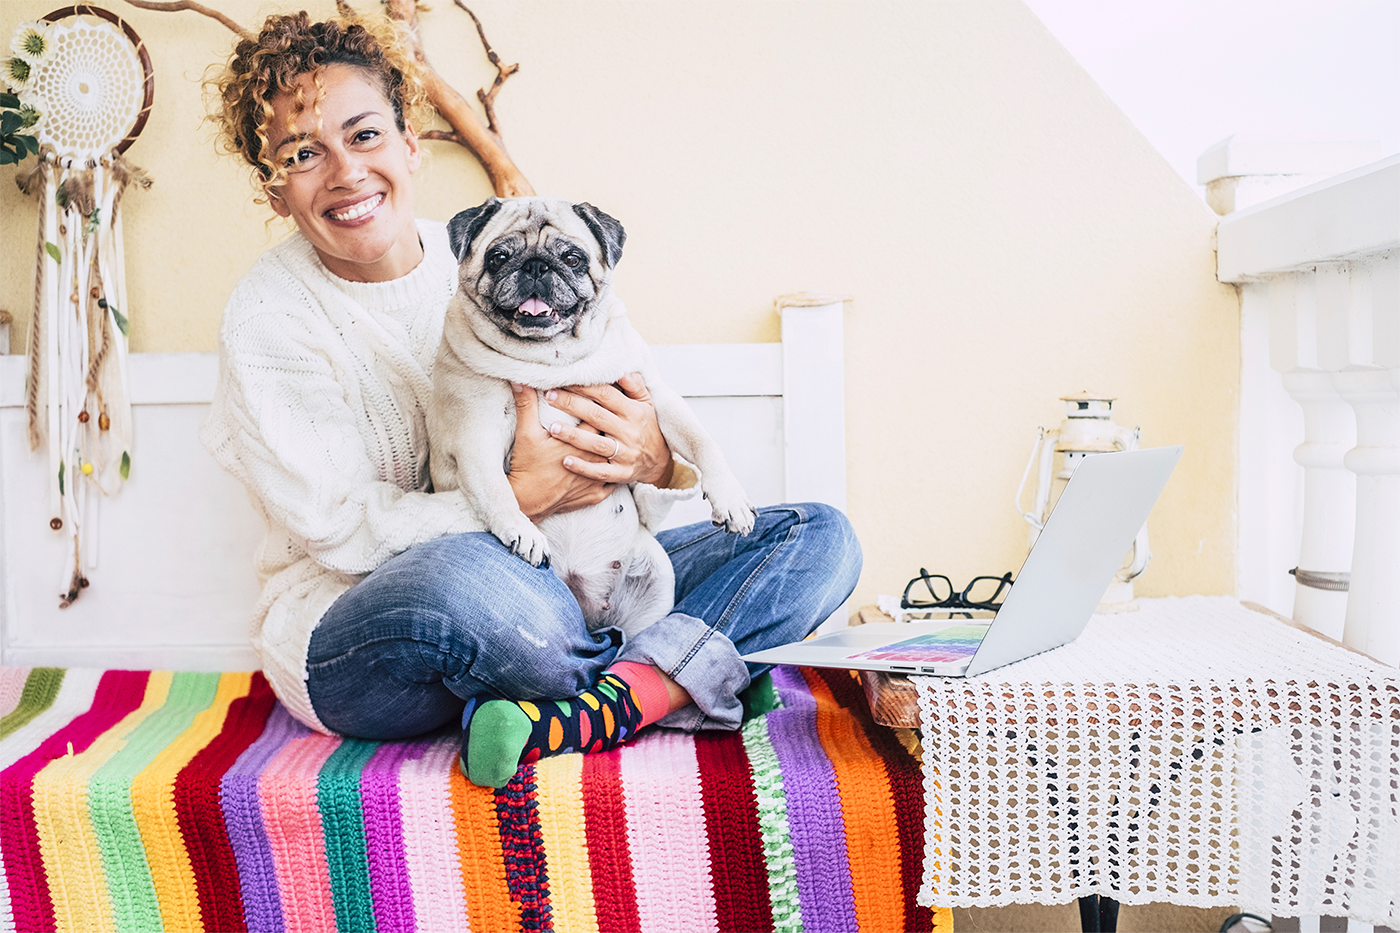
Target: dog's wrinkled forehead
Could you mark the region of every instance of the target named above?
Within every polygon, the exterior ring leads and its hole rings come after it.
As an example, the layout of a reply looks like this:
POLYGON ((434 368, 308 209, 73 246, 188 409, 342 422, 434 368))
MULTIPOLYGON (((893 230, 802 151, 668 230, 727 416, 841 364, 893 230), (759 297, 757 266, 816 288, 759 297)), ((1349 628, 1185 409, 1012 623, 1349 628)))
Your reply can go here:
POLYGON ((542 198, 517 198, 506 200, 493 197, 477 207, 461 211, 447 224, 452 251, 460 263, 473 254, 480 255, 480 245, 492 242, 506 233, 523 235, 528 244, 547 243, 555 233, 581 240, 590 237, 597 242, 603 264, 609 267, 615 266, 620 257, 626 234, 618 221, 589 204, 542 198))

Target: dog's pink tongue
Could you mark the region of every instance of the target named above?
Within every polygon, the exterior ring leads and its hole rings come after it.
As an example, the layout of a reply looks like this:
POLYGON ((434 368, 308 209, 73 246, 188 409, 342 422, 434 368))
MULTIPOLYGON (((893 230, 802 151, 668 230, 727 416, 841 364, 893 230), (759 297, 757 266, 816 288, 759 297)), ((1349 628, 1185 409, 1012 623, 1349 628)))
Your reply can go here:
POLYGON ((540 316, 546 314, 551 310, 549 305, 537 297, 532 297, 523 303, 519 308, 519 312, 526 315, 535 316, 540 316))

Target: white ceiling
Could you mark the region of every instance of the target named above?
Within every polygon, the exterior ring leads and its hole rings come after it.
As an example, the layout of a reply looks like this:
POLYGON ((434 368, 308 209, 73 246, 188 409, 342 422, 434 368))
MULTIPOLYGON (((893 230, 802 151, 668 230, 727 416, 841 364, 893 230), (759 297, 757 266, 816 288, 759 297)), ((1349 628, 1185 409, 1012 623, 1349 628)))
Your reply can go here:
POLYGON ((1386 155, 1400 150, 1400 0, 1025 0, 1031 9, 1171 164, 1194 187, 1196 158, 1213 144, 1235 133, 1249 131, 1310 139, 1378 139, 1386 155))

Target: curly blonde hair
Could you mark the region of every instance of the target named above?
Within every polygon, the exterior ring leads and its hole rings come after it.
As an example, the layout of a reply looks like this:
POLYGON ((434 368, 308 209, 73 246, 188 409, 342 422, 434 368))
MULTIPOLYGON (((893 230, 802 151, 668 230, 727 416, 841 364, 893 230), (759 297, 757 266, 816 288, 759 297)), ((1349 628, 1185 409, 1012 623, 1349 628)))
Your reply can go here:
POLYGON ((306 12, 269 16, 257 36, 239 41, 229 61, 204 83, 215 100, 210 117, 218 128, 218 141, 226 151, 241 156, 253 169, 253 180, 265 192, 285 179, 286 167, 277 162, 269 140, 269 125, 274 118, 272 102, 279 94, 291 93, 295 100, 293 115, 303 113, 307 106, 298 77, 312 73, 318 96, 310 105, 319 114, 322 69, 335 63, 358 67, 377 81, 394 111, 396 124, 401 133, 409 123, 419 128, 428 125, 433 113, 420 72, 400 28, 390 19, 345 13, 314 24, 306 12))

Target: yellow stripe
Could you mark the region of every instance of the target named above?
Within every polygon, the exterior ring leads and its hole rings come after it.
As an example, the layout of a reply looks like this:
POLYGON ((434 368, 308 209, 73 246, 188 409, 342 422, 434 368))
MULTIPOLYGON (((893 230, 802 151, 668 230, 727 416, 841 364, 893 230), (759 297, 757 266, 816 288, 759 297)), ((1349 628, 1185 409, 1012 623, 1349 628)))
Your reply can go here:
POLYGON ((194 872, 179 827, 174 795, 174 780, 189 761, 221 732, 231 702, 248 694, 251 684, 251 672, 222 674, 213 702, 209 707, 195 715, 190 727, 155 757, 149 765, 134 777, 131 790, 134 815, 150 868, 164 927, 170 930, 193 930, 202 928, 194 872))
POLYGON ((141 706, 103 734, 82 754, 57 758, 34 777, 34 810, 41 851, 54 908, 57 929, 115 933, 115 920, 108 894, 99 846, 88 808, 88 787, 94 774, 124 747, 126 737, 164 704, 174 675, 169 671, 151 673, 141 706))
POLYGON ((545 758, 536 763, 537 800, 541 834, 546 859, 555 929, 583 933, 598 933, 587 844, 582 789, 583 754, 572 753, 545 758))

